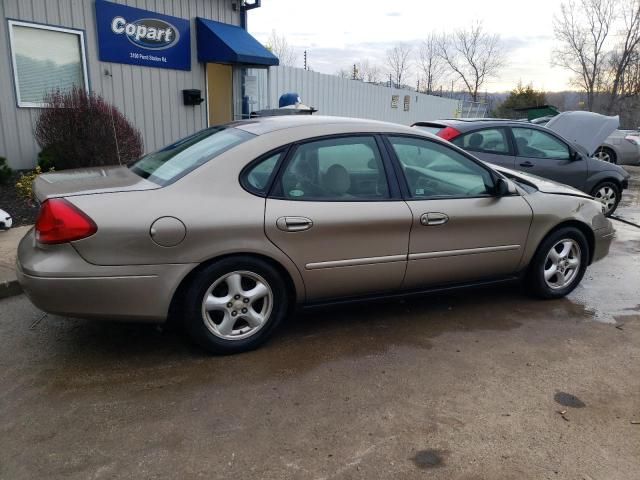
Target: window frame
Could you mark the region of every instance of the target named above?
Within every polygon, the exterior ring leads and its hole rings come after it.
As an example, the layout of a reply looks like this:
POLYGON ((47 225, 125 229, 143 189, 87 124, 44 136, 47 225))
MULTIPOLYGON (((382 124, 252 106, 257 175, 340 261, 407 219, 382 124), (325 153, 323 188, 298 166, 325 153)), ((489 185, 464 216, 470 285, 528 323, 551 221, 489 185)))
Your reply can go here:
POLYGON ((281 159, 268 191, 267 198, 280 200, 300 202, 345 203, 361 202, 362 203, 370 203, 394 201, 403 201, 400 183, 391 159, 389 156, 383 140, 379 132, 350 132, 346 133, 331 134, 305 138, 287 145, 288 150, 285 156, 281 159), (281 180, 284 172, 294 157, 298 148, 302 145, 319 141, 343 138, 351 138, 354 137, 370 137, 375 141, 382 163, 384 176, 387 182, 390 197, 383 198, 359 199, 361 198, 349 199, 290 198, 283 195, 281 180))
POLYGON ((20 88, 18 77, 14 36, 14 26, 31 28, 35 29, 53 31, 64 33, 77 35, 79 37, 80 53, 82 65, 83 81, 83 85, 86 91, 90 92, 90 88, 86 52, 86 43, 85 30, 81 29, 76 29, 33 22, 29 22, 15 19, 7 19, 9 39, 9 46, 11 58, 12 73, 14 84, 14 91, 16 98, 16 105, 20 108, 46 108, 46 103, 21 101, 20 88))
POLYGON ((516 151, 512 134, 509 128, 505 126, 494 126, 490 127, 485 127, 478 129, 464 132, 460 135, 452 140, 451 143, 457 147, 466 151, 482 153, 493 155, 514 156, 516 151), (453 142, 459 138, 463 138, 468 135, 472 135, 476 133, 481 133, 488 130, 502 130, 504 134, 508 150, 507 152, 500 152, 481 149, 477 150, 468 149, 458 146, 453 142))
POLYGON ((281 168, 288 156, 293 144, 288 144, 271 150, 263 154, 251 161, 242 168, 239 177, 239 181, 242 188, 250 194, 263 198, 267 198, 279 174, 281 168), (252 169, 262 162, 277 154, 281 155, 274 168, 264 189, 260 191, 254 188, 248 181, 248 177, 252 169))
MULTIPOLYGON (((484 170, 488 172, 494 184, 494 189, 498 178, 507 178, 489 167, 480 160, 475 158, 465 150, 449 142, 439 141, 423 136, 392 132, 383 135, 383 139, 386 148, 390 157, 398 179, 403 197, 404 201, 428 201, 481 198, 491 198, 497 196, 493 193, 469 196, 454 196, 414 197, 411 193, 407 179, 400 161, 391 142, 390 137, 401 137, 410 138, 436 144, 452 150, 466 158, 484 170)), ((504 196, 517 196, 520 194, 512 193, 504 196)))
POLYGON ((566 161, 570 160, 575 151, 574 148, 561 137, 545 127, 532 127, 528 125, 509 126, 509 131, 513 144, 515 157, 541 160, 562 161, 566 161), (565 159, 552 158, 546 157, 530 157, 523 155, 521 155, 517 144, 517 140, 513 129, 525 129, 537 131, 550 136, 567 147, 568 151, 569 157, 565 159))

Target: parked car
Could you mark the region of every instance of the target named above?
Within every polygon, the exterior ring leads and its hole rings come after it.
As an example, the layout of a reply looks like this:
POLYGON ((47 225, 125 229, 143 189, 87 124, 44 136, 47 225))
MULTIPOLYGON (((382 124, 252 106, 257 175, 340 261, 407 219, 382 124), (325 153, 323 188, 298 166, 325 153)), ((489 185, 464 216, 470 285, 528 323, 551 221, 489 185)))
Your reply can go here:
MULTIPOLYGON (((640 165, 640 131, 636 130, 616 130, 610 134, 595 152, 594 157, 607 162, 624 165, 640 165)), ((552 116, 545 116, 531 121, 531 123, 543 126, 551 120, 552 116)))
POLYGON ((617 126, 617 120, 588 112, 565 112, 553 118, 546 126, 535 125, 528 122, 491 119, 452 119, 415 123, 414 127, 437 135, 472 153, 482 160, 505 167, 523 171, 569 185, 593 196, 603 204, 606 215, 611 215, 615 210, 621 198, 622 191, 628 187, 629 173, 619 166, 593 158, 593 155, 604 140, 617 126))
POLYGON ((207 129, 140 159, 130 167, 113 167, 41 174, 35 182, 35 193, 41 205, 38 221, 19 245, 17 264, 18 279, 32 302, 46 312, 81 317, 100 317, 163 322, 170 316, 182 322, 194 340, 213 353, 234 353, 254 348, 267 339, 296 305, 311 305, 420 292, 523 278, 531 292, 542 298, 559 298, 574 290, 589 264, 607 255, 614 231, 600 204, 578 190, 506 169, 492 168, 465 151, 433 135, 399 125, 362 120, 311 116, 283 116, 261 118, 207 129))

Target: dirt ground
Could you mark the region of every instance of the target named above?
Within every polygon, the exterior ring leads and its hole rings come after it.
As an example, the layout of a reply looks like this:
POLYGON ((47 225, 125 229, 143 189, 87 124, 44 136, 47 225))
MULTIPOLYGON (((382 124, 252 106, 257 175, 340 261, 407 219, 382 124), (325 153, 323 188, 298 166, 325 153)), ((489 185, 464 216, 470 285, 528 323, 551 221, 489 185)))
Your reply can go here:
MULTIPOLYGON (((591 266, 581 286, 567 299, 542 302, 524 296, 517 285, 407 300, 328 309, 297 315, 264 348, 248 354, 219 358, 204 355, 179 335, 149 326, 83 321, 43 315, 22 296, 0 300, 0 479, 227 478, 250 479, 526 479, 631 480, 640 476, 640 229, 617 221, 618 234, 609 257, 591 266)), ((633 219, 638 207, 638 195, 626 195, 620 218, 633 219)))

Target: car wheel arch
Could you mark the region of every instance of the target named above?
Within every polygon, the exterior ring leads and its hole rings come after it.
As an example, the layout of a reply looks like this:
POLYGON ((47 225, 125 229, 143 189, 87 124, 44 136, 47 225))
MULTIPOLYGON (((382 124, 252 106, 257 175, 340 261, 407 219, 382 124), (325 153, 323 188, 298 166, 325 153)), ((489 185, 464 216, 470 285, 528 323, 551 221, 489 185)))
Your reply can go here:
POLYGON ((587 241, 589 249, 589 253, 588 266, 592 263, 595 245, 595 235, 591 227, 587 224, 578 220, 573 219, 564 221, 556 225, 544 234, 536 247, 536 249, 532 258, 534 258, 543 242, 551 235, 555 232, 563 228, 569 227, 573 227, 579 230, 585 237, 587 241))
POLYGON ((304 294, 304 292, 300 292, 291 274, 286 267, 272 257, 263 254, 252 252, 233 252, 210 258, 200 263, 185 275, 174 292, 169 308, 168 317, 168 321, 173 322, 178 321, 177 316, 181 310, 181 306, 184 299, 185 292, 194 277, 201 271, 208 266, 216 262, 236 257, 241 258, 252 258, 266 262, 275 268, 282 276, 287 287, 287 293, 290 308, 295 305, 300 293, 304 294))

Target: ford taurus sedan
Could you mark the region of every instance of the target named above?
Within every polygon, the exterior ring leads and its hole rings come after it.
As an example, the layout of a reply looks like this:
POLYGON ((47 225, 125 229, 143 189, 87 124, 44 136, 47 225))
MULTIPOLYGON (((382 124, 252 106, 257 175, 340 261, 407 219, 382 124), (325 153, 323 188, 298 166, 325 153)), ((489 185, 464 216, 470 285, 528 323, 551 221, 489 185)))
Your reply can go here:
POLYGON ((34 186, 42 207, 36 225, 20 242, 17 263, 19 280, 33 303, 45 311, 63 315, 162 322, 171 317, 182 322, 194 340, 213 353, 234 353, 254 348, 266 340, 295 306, 396 295, 523 278, 530 291, 541 298, 559 298, 571 292, 581 280, 589 264, 607 255, 614 231, 600 204, 578 190, 515 171, 491 168, 463 150, 435 136, 399 125, 361 120, 313 116, 265 118, 209 128, 148 155, 129 167, 101 168, 42 174, 34 186))

